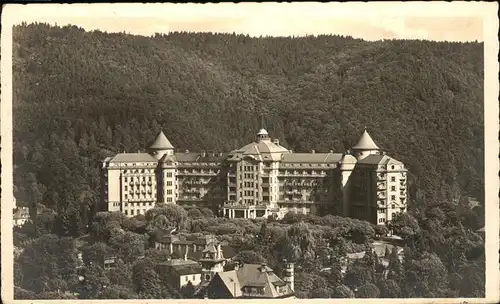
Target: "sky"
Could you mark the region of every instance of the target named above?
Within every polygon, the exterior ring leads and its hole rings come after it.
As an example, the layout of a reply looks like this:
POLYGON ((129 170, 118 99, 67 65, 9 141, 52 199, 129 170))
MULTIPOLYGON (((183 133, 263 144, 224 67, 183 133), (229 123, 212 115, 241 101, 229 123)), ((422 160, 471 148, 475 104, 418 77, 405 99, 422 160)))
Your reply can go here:
POLYGON ((181 4, 37 4, 7 6, 4 12, 14 24, 24 21, 29 22, 35 21, 61 25, 73 24, 88 30, 98 30, 110 32, 124 32, 147 36, 157 33, 166 33, 170 31, 211 32, 233 32, 258 36, 297 36, 327 34, 347 35, 368 40, 393 39, 419 39, 443 41, 483 41, 483 23, 484 3, 453 2, 409 3, 396 2, 386 3, 297 3, 263 3, 181 4))

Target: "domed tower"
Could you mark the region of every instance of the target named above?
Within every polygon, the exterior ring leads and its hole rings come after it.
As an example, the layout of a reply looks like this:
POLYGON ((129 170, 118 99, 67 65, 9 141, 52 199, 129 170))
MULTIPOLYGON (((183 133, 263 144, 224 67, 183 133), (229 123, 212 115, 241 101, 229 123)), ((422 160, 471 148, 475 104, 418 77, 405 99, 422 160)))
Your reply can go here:
POLYGON ((364 132, 362 135, 360 139, 356 145, 352 147, 352 151, 354 156, 355 156, 358 161, 363 159, 370 155, 375 154, 380 154, 380 149, 375 143, 367 131, 365 126, 365 128, 364 132))
POLYGON ((266 140, 270 140, 268 132, 264 129, 262 129, 258 132, 257 137, 257 142, 260 142, 266 140))
POLYGON ((160 131, 153 143, 149 146, 148 150, 155 158, 159 160, 165 155, 173 155, 174 149, 173 145, 172 145, 163 132, 164 131, 160 131))

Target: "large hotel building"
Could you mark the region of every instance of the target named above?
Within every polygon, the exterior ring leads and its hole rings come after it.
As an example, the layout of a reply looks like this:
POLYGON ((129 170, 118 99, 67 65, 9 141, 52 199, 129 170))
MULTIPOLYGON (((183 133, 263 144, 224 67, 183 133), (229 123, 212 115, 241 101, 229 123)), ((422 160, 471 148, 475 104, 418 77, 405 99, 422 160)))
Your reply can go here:
POLYGON ((105 159, 102 166, 103 172, 103 205, 109 211, 119 211, 128 216, 143 214, 158 203, 171 203, 187 208, 209 208, 220 216, 232 218, 258 218, 272 216, 280 219, 288 212, 311 214, 332 214, 356 218, 383 225, 397 213, 406 211, 407 201, 407 171, 404 164, 386 155, 375 143, 365 129, 357 144, 347 153, 320 153, 313 151, 309 153, 295 153, 280 145, 277 139, 272 140, 265 129, 260 129, 254 142, 227 153, 199 152, 178 152, 161 131, 145 153, 121 153, 105 159))

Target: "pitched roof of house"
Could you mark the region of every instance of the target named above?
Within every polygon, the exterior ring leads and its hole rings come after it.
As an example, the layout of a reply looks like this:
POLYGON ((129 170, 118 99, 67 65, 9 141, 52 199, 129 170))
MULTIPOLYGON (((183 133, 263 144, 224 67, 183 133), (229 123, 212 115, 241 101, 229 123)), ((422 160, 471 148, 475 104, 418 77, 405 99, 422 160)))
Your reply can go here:
POLYGON ((29 208, 25 207, 18 207, 13 215, 13 219, 26 219, 30 217, 29 210, 29 208))
POLYGON ((231 271, 223 272, 218 273, 217 275, 221 280, 223 282, 227 289, 231 294, 233 298, 237 298, 242 296, 242 292, 241 290, 242 286, 240 285, 240 281, 238 278, 237 272, 234 270, 231 271))
POLYGON ((196 264, 191 265, 187 264, 189 265, 184 265, 172 266, 174 272, 178 274, 179 275, 185 275, 200 274, 202 271, 202 269, 200 265, 196 264))
POLYGON ((378 150, 380 149, 375 143, 369 134, 366 129, 365 130, 361 137, 356 145, 352 147, 352 149, 359 150, 378 150))
POLYGON ((263 288, 264 294, 251 294, 252 297, 271 298, 276 298, 284 296, 286 294, 293 294, 293 292, 290 288, 285 294, 280 294, 276 288, 288 285, 274 273, 272 269, 265 265, 257 264, 245 264, 235 270, 221 272, 217 274, 224 283, 231 294, 234 298, 249 295, 245 295, 244 287, 259 287, 263 288))
POLYGON ((160 263, 156 264, 159 266, 162 266, 170 268, 172 272, 173 272, 179 275, 184 275, 197 274, 201 273, 202 269, 201 267, 196 261, 180 259, 174 259, 160 263))
POLYGON ((160 131, 153 143, 149 146, 150 149, 161 150, 170 149, 174 149, 173 145, 172 145, 163 132, 164 131, 160 131))

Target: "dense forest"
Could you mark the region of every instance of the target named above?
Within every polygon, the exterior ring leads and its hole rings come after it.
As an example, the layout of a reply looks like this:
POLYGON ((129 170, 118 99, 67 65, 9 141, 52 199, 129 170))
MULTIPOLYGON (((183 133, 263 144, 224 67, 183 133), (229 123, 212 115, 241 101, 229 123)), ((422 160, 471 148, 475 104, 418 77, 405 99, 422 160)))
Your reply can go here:
MULTIPOLYGON (((88 32, 75 26, 60 27, 43 24, 23 24, 13 28, 13 67, 14 193, 20 205, 37 206, 42 212, 37 226, 49 225, 46 236, 36 231, 35 240, 22 242, 23 246, 61 246, 65 239, 91 234, 100 192, 100 161, 116 152, 142 150, 161 128, 177 149, 228 151, 253 141, 263 113, 268 132, 293 151, 344 151, 354 144, 366 125, 374 140, 389 154, 407 165, 412 175, 410 217, 400 229, 423 244, 417 251, 428 254, 420 263, 442 263, 440 278, 457 267, 457 258, 465 270, 456 274, 459 278, 483 275, 474 261, 479 255, 462 248, 462 255, 450 258, 444 246, 450 241, 463 242, 476 249, 477 241, 473 232, 483 224, 482 207, 471 212, 455 213, 457 197, 474 196, 484 205, 483 70, 483 45, 479 43, 457 43, 397 40, 370 42, 342 36, 314 36, 294 38, 252 37, 232 34, 192 33, 155 34, 152 38, 121 33, 88 32)), ((431 296, 455 291, 441 287, 439 291, 414 291, 413 296, 431 296)), ((26 283, 22 286, 41 292, 45 290, 26 283)), ((18 237, 27 237, 26 232, 19 232, 18 237)))

